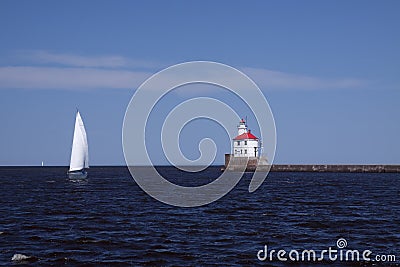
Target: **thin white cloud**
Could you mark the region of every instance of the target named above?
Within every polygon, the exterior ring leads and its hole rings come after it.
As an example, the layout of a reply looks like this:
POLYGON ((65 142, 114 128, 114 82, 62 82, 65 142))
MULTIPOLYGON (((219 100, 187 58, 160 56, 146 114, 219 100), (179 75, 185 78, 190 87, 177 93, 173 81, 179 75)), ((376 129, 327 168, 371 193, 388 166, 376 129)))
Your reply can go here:
POLYGON ((330 79, 326 79, 315 77, 287 73, 265 69, 249 68, 242 68, 241 70, 251 78, 261 87, 266 89, 277 90, 281 89, 296 90, 307 90, 330 89, 348 89, 361 87, 366 85, 368 83, 363 80, 350 78, 330 79))
POLYGON ((143 72, 137 72, 121 70, 110 70, 86 68, 65 68, 43 67, 0 67, 0 88, 7 89, 70 89, 74 90, 79 89, 102 89, 106 88, 113 89, 137 88, 143 81, 151 75, 151 73, 143 72))
MULTIPOLYGON (((124 88, 128 88, 132 89, 136 88, 151 75, 155 73, 155 69, 163 68, 163 64, 144 61, 136 61, 120 56, 104 56, 90 57, 77 55, 52 53, 45 51, 27 51, 18 54, 24 62, 23 66, 6 66, 0 67, 0 89, 12 89, 16 88, 37 89, 100 89, 107 88, 111 89, 124 88), (26 66, 29 59, 35 66, 26 66)), ((265 69, 253 68, 246 67, 240 69, 246 74, 255 81, 258 86, 263 90, 311 90, 334 89, 351 89, 365 86, 368 82, 357 79, 327 79, 302 75, 293 74, 265 69)), ((212 76, 217 74, 210 70, 208 75, 212 76)), ((192 73, 188 73, 192 78, 197 76, 192 73)), ((231 82, 235 82, 235 78, 231 77, 231 82)))
POLYGON ((114 55, 102 56, 86 56, 70 54, 56 53, 40 50, 29 50, 27 51, 19 51, 18 54, 19 58, 24 59, 28 59, 37 64, 53 64, 72 67, 82 67, 105 68, 157 68, 162 64, 155 62, 140 60, 134 60, 121 56, 114 55))

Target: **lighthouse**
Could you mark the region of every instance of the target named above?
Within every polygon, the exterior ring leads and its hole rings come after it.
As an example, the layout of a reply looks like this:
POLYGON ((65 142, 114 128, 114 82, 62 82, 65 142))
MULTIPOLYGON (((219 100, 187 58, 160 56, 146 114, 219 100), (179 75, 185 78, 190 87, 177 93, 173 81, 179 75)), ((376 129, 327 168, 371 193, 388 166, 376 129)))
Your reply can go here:
POLYGON ((261 142, 258 137, 252 134, 250 130, 247 128, 246 121, 242 118, 237 127, 238 131, 238 135, 232 140, 233 144, 233 149, 232 154, 225 154, 225 165, 220 170, 235 171, 243 171, 243 169, 248 172, 261 171, 269 171, 270 166, 266 155, 261 155, 261 142))
POLYGON ((242 119, 237 127, 238 129, 238 136, 236 136, 233 140, 233 157, 259 157, 259 150, 260 148, 259 143, 259 139, 254 135, 251 132, 247 127, 246 123, 244 119, 242 119))

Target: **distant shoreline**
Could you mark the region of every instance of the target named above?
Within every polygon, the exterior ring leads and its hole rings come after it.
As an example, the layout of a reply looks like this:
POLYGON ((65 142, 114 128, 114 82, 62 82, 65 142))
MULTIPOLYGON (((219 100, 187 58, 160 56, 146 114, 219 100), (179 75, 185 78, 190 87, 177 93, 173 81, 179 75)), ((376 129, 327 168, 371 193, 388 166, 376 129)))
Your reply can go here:
MULTIPOLYGON (((273 172, 332 172, 355 173, 400 173, 400 164, 396 165, 397 164, 273 164, 270 171, 273 172)), ((42 166, 34 165, 36 166, 22 165, 12 165, 8 166, 4 165, 5 166, 0 166, 0 169, 21 168, 68 168, 68 166, 42 166)), ((90 168, 114 168, 127 167, 126 165, 95 165, 90 168)), ((175 167, 170 165, 157 165, 154 167, 175 167)), ((225 166, 223 165, 211 165, 210 167, 220 168, 225 166)), ((266 166, 262 166, 261 171, 265 170, 266 166)), ((147 167, 145 166, 135 166, 138 167, 147 167)))

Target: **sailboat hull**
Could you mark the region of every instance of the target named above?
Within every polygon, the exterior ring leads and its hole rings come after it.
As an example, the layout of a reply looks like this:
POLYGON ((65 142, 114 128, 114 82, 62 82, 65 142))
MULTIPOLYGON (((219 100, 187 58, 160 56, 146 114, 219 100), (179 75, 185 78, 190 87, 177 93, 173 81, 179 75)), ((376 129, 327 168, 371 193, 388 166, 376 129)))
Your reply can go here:
POLYGON ((87 172, 85 170, 82 170, 78 171, 68 172, 68 178, 71 179, 86 179, 87 177, 87 172))

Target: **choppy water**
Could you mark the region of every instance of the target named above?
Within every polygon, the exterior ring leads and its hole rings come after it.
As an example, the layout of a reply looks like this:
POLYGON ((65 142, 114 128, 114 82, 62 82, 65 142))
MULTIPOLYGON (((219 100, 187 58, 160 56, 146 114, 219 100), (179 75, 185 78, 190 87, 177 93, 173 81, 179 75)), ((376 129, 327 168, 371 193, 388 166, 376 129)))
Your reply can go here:
MULTIPOLYGON (((369 249, 375 254, 395 254, 398 265, 400 257, 400 174, 291 173, 270 173, 263 185, 252 194, 247 191, 251 175, 247 174, 233 190, 220 200, 209 205, 197 208, 179 208, 166 205, 151 198, 136 185, 125 167, 91 167, 88 182, 71 182, 66 179, 66 168, 20 168, 0 167, 1 192, 0 207, 0 265, 12 265, 11 258, 16 252, 32 256, 28 263, 32 265, 114 265, 181 266, 219 266, 284 265, 276 259, 272 262, 262 262, 257 259, 257 252, 266 245, 272 249, 312 249, 319 250, 336 247, 337 238, 346 238, 349 248, 361 250, 369 249)), ((173 168, 161 168, 174 182, 204 184, 220 175, 218 167, 212 167, 198 175, 188 175, 173 168)), ((345 264, 322 261, 315 265, 327 264, 340 266, 345 264)), ((309 262, 304 262, 297 265, 308 266, 309 262)))

